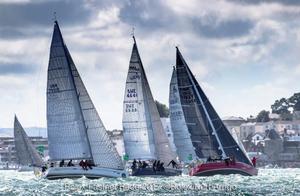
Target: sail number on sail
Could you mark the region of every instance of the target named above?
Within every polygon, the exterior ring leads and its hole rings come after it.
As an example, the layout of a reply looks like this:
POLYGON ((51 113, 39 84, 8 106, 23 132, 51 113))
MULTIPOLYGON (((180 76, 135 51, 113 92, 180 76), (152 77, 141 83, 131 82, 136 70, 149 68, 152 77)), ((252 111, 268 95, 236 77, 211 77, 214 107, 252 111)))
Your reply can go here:
POLYGON ((138 96, 136 90, 137 89, 127 89, 127 97, 137 97, 138 96))
POLYGON ((128 112, 137 112, 137 109, 134 104, 126 104, 126 107, 125 111, 128 112))
POLYGON ((49 92, 53 93, 58 92, 59 92, 59 88, 57 84, 51 84, 49 90, 49 92))

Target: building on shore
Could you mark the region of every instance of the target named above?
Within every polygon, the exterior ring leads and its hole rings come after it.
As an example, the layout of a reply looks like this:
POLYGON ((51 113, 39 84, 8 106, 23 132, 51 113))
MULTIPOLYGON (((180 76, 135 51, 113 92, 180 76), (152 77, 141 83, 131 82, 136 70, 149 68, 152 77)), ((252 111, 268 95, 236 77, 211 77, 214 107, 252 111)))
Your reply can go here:
POLYGON ((227 127, 230 130, 234 129, 237 133, 239 140, 241 140, 247 152, 252 156, 257 156, 259 161, 258 160, 260 166, 268 164, 278 165, 284 167, 300 167, 300 120, 298 119, 290 121, 283 121, 278 118, 278 115, 269 115, 271 120, 267 122, 255 122, 253 119, 249 121, 243 120, 239 117, 229 117, 223 118, 223 122, 227 127))

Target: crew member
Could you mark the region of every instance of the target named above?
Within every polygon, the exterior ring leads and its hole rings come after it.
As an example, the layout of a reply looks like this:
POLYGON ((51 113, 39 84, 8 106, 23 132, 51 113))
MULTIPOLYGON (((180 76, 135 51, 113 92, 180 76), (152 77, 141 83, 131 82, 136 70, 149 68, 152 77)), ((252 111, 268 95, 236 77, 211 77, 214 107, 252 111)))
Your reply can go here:
POLYGON ((257 160, 255 156, 252 158, 252 163, 255 168, 256 166, 256 162, 257 160))

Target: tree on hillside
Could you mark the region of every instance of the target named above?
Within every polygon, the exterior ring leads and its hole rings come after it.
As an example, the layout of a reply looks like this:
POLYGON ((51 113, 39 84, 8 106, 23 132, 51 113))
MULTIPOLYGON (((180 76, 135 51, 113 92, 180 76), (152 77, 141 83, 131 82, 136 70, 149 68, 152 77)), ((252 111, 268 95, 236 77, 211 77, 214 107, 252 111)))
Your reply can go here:
POLYGON ((296 93, 288 99, 289 105, 293 110, 294 111, 300 111, 300 93, 296 93))
POLYGON ((256 118, 256 122, 266 122, 270 121, 269 116, 269 111, 263 110, 260 112, 259 113, 256 118))
POLYGON ((166 118, 169 117, 169 109, 166 105, 161 103, 157 101, 155 101, 159 114, 161 118, 166 117, 166 118))
POLYGON ((284 114, 290 114, 290 111, 288 110, 290 106, 289 105, 289 101, 285 98, 281 98, 280 100, 276 100, 274 104, 272 106, 271 104, 272 113, 281 114, 279 115, 284 114))

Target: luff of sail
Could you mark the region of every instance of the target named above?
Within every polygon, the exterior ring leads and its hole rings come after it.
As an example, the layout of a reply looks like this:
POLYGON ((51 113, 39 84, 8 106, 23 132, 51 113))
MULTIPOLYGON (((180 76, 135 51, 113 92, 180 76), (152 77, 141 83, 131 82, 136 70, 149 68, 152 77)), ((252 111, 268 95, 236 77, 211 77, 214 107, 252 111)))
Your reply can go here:
POLYGON ((209 156, 220 155, 224 157, 234 156, 237 160, 251 165, 251 162, 241 149, 225 126, 206 96, 183 58, 178 48, 177 47, 176 64, 176 68, 178 80, 178 85, 182 107, 189 131, 191 135, 191 139, 195 148, 197 156, 200 158, 206 158, 209 156))
POLYGON ((174 141, 176 147, 176 151, 178 155, 180 161, 186 162, 190 162, 192 158, 196 158, 196 156, 194 148, 191 140, 191 136, 188 130, 184 116, 181 103, 180 98, 177 79, 177 75, 175 67, 174 67, 170 84, 169 104, 170 112, 170 116, 171 128, 173 133, 174 141))
POLYGON ((15 148, 17 160, 19 165, 26 166, 42 166, 43 162, 40 156, 30 140, 16 116, 15 115, 14 122, 14 134, 15 148))
POLYGON ((138 50, 136 42, 134 37, 134 42, 130 62, 126 83, 123 110, 123 124, 124 136, 125 150, 129 157, 129 159, 141 159, 145 160, 154 159, 159 159, 165 163, 175 158, 172 151, 171 151, 169 142, 160 120, 159 114, 150 89, 138 50))
POLYGON ((49 148, 49 155, 51 160, 74 159, 92 159, 97 166, 102 167, 118 169, 123 169, 122 161, 115 148, 95 108, 83 83, 70 54, 63 40, 57 21, 55 21, 52 41, 51 46, 48 70, 47 99, 47 117, 49 148))

